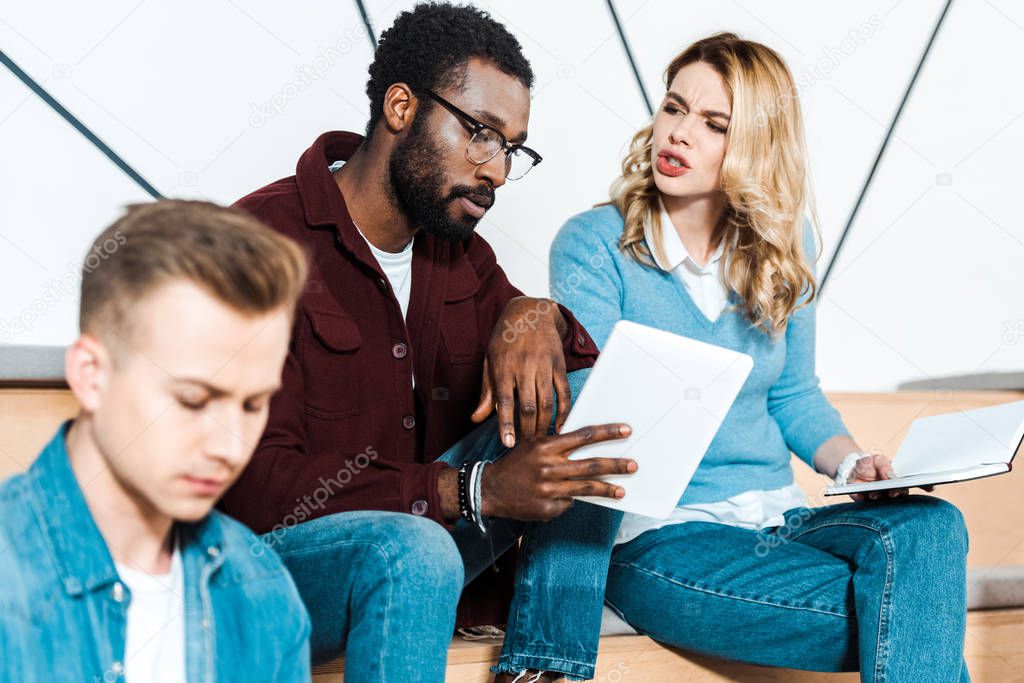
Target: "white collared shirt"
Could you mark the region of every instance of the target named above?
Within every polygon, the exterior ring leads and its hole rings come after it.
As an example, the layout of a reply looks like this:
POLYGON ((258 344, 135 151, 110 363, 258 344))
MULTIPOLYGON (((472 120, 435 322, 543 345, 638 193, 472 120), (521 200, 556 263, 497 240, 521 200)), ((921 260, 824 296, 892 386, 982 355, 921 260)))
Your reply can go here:
POLYGON ((722 279, 720 267, 725 245, 721 242, 703 267, 692 258, 674 227, 666 210, 662 205, 661 216, 663 254, 658 254, 655 244, 653 225, 649 224, 645 231, 645 237, 657 264, 661 269, 672 274, 681 281, 690 297, 703 314, 714 323, 728 304, 728 293, 722 279))
MULTIPOLYGON (((616 540, 617 544, 626 543, 647 531, 674 524, 696 521, 712 522, 755 530, 784 524, 784 513, 790 509, 807 506, 807 498, 801 488, 794 483, 780 489, 747 491, 722 501, 676 507, 668 519, 660 520, 630 513, 624 515, 616 540)), ((662 253, 657 251, 653 225, 647 225, 645 237, 657 265, 677 278, 701 313, 711 321, 716 321, 728 304, 728 291, 722 278, 721 265, 725 245, 721 243, 704 266, 700 266, 690 255, 677 232, 663 204, 660 215, 661 221, 662 253)))

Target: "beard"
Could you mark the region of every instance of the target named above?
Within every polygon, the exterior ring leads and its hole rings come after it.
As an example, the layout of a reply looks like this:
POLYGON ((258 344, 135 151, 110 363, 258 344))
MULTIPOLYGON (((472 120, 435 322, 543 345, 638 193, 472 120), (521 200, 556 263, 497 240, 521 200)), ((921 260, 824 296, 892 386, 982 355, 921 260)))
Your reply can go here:
POLYGON ((451 205, 463 196, 487 208, 494 204, 494 190, 486 183, 473 187, 466 185, 455 185, 446 195, 443 189, 448 176, 437 165, 444 159, 446 150, 432 139, 424 124, 427 117, 420 112, 406 138, 397 144, 390 157, 389 170, 391 189, 399 207, 413 226, 439 238, 451 242, 464 241, 471 236, 479 220, 459 212, 460 218, 452 218, 451 205))

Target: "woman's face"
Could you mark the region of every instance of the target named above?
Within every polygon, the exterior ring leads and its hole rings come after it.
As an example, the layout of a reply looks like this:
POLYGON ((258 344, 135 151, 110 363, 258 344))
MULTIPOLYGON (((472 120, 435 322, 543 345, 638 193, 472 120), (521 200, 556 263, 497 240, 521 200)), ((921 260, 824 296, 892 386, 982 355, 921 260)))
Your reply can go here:
POLYGON ((654 121, 651 165, 656 186, 662 194, 672 197, 696 197, 720 192, 721 187, 721 169, 726 147, 726 133, 731 112, 731 99, 723 81, 717 72, 704 62, 696 62, 681 68, 672 81, 654 121))

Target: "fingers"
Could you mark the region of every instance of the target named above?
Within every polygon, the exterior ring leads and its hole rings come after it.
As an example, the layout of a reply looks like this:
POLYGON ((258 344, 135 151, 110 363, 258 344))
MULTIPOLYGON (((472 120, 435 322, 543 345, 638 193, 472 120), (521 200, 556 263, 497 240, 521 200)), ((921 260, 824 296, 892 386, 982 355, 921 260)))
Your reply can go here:
POLYGON ((537 389, 533 373, 524 372, 522 376, 515 377, 515 382, 518 393, 518 421, 519 435, 525 439, 533 439, 537 434, 537 415, 538 411, 537 400, 537 389))
POLYGON ((569 384, 564 366, 555 369, 553 379, 553 383, 557 398, 557 414, 555 426, 555 432, 559 434, 571 408, 571 389, 569 384))
POLYGON ((577 460, 569 460, 549 468, 550 476, 557 479, 592 479, 604 476, 634 474, 638 468, 637 462, 627 458, 592 458, 577 460))
POLYGON ((559 495, 564 497, 591 496, 615 499, 622 499, 625 495, 625 491, 622 487, 604 482, 587 480, 571 480, 563 482, 559 486, 559 495))
POLYGON ((485 357, 483 364, 482 382, 479 402, 471 416, 471 420, 475 423, 481 422, 487 418, 494 409, 495 402, 493 393, 488 361, 485 357))
POLYGON ((617 423, 584 427, 568 433, 552 437, 550 442, 555 449, 566 454, 585 445, 626 438, 632 433, 629 425, 617 423))
POLYGON ((910 491, 906 488, 892 489, 877 491, 872 491, 860 494, 852 494, 851 497, 854 501, 860 502, 866 500, 878 500, 886 498, 897 498, 906 496, 910 491))
POLYGON ((850 481, 864 481, 862 482, 874 481, 878 478, 875 463, 875 457, 869 458, 865 457, 857 460, 850 476, 850 481))
POLYGON ((872 462, 879 479, 889 479, 895 477, 895 471, 891 462, 888 458, 882 455, 876 455, 872 458, 872 462))
POLYGON ((551 369, 542 366, 537 373, 536 386, 537 405, 536 430, 536 435, 547 435, 549 427, 555 412, 555 398, 553 387, 551 369))
POLYGON ((503 373, 497 379, 495 403, 497 407, 499 435, 503 444, 509 448, 515 446, 515 404, 513 378, 503 373))

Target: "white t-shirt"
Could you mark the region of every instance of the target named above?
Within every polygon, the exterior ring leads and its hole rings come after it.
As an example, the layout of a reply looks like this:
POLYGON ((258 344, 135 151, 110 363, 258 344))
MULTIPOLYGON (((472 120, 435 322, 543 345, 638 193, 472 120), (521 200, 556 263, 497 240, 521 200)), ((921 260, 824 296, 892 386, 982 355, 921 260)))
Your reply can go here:
MULTIPOLYGON (((410 240, 402 250, 396 253, 384 251, 374 246, 356 226, 359 233, 364 239, 388 280, 399 304, 403 318, 406 319, 411 292, 413 247, 414 240, 410 240)), ((415 389, 415 375, 411 372, 411 385, 415 389)))
MULTIPOLYGON (((390 283, 400 307, 403 317, 407 317, 407 313, 411 290, 411 278, 414 240, 410 240, 401 251, 396 253, 383 251, 372 244, 353 221, 357 231, 366 242, 376 260, 390 283)), ((344 166, 345 162, 340 160, 329 165, 328 170, 333 173, 344 166)))
MULTIPOLYGON (((673 524, 695 521, 713 522, 755 530, 784 524, 784 513, 791 509, 807 505, 806 494, 794 483, 781 489, 747 491, 723 501, 676 507, 668 519, 661 520, 629 513, 625 514, 616 539, 617 544, 626 543, 644 532, 673 524)), ((728 293, 721 275, 721 261, 724 250, 721 244, 704 266, 697 264, 688 253, 663 206, 661 216, 663 257, 655 252, 653 226, 647 225, 645 237, 658 266, 678 278, 700 311, 711 321, 716 321, 728 303, 728 293)))
POLYGON ((413 247, 414 240, 410 240, 401 251, 396 253, 384 251, 375 246, 359 231, 388 280, 399 304, 404 319, 407 315, 411 291, 413 247))
POLYGON ((125 659, 125 683, 186 683, 184 588, 184 578, 180 549, 176 543, 172 557, 170 574, 155 575, 120 564, 116 565, 118 574, 132 596, 127 611, 125 659))

